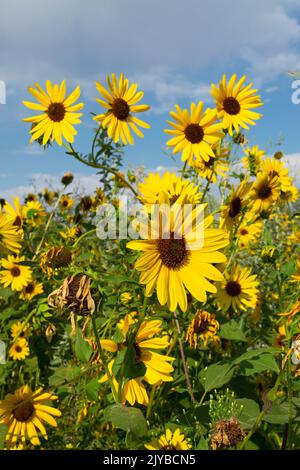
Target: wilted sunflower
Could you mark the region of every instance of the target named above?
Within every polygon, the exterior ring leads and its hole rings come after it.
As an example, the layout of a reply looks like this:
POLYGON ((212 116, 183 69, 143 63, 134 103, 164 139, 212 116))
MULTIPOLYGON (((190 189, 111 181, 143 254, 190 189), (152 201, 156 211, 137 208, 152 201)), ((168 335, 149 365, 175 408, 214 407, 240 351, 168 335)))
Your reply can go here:
POLYGON ((210 157, 215 157, 212 147, 220 140, 223 135, 222 130, 222 125, 217 122, 217 114, 216 110, 208 109, 203 113, 203 102, 199 100, 199 104, 191 103, 190 108, 190 112, 186 109, 181 109, 179 105, 175 105, 176 112, 171 110, 170 115, 176 121, 166 121, 174 129, 166 129, 165 132, 174 136, 167 143, 168 147, 173 147, 173 154, 181 152, 183 161, 191 164, 195 161, 203 160, 208 161, 210 157))
POLYGON ((253 183, 249 192, 249 198, 251 205, 251 211, 256 213, 260 213, 269 209, 271 205, 275 203, 278 199, 280 195, 280 181, 277 176, 271 177, 265 173, 259 173, 255 182, 253 183))
POLYGON ((131 131, 140 137, 145 137, 138 127, 147 128, 151 128, 148 124, 138 118, 133 114, 143 112, 149 110, 150 106, 137 103, 143 98, 144 94, 142 91, 137 92, 138 85, 134 83, 129 86, 129 80, 120 74, 119 80, 114 73, 111 76, 107 75, 108 90, 100 82, 96 82, 96 87, 103 99, 96 98, 96 101, 107 110, 105 113, 95 116, 94 120, 100 122, 103 127, 107 129, 108 136, 116 142, 122 141, 126 145, 135 143, 131 131))
POLYGON ((248 124, 255 125, 254 121, 262 117, 262 115, 256 112, 252 111, 252 109, 262 106, 260 96, 256 94, 257 90, 252 88, 252 83, 246 86, 244 84, 246 80, 246 76, 244 76, 236 83, 237 78, 236 74, 232 75, 227 84, 226 75, 224 74, 220 82, 218 87, 214 84, 212 84, 211 94, 215 99, 218 113, 218 117, 222 119, 222 126, 224 129, 228 129, 229 134, 232 135, 234 130, 238 133, 240 126, 246 129, 249 129, 248 124))
POLYGON ((160 211, 161 216, 153 219, 150 226, 146 226, 139 231, 144 240, 130 241, 126 247, 145 252, 137 261, 134 267, 141 272, 140 283, 146 285, 146 296, 151 296, 156 287, 158 301, 162 305, 167 304, 171 312, 176 310, 178 303, 182 311, 187 311, 187 298, 185 288, 199 301, 205 302, 207 297, 206 292, 216 292, 216 287, 208 280, 223 280, 223 276, 213 263, 222 263, 226 261, 225 255, 217 251, 228 244, 228 237, 223 229, 209 228, 213 221, 213 217, 209 216, 203 220, 198 220, 204 217, 204 206, 197 206, 197 211, 193 210, 190 217, 185 217, 180 206, 176 204, 170 207, 170 211, 160 211))
POLYGON ((23 238, 23 234, 18 227, 13 224, 12 220, 9 220, 6 214, 0 211, 0 255, 4 255, 8 252, 18 253, 21 248, 21 243, 23 238))
POLYGON ((219 329, 219 322, 215 319, 215 315, 208 312, 198 310, 188 328, 186 335, 186 339, 192 348, 196 349, 201 341, 205 348, 209 339, 216 335, 219 329))
POLYGON ((251 185, 248 182, 247 177, 236 187, 232 186, 231 192, 226 203, 221 206, 220 215, 220 228, 226 228, 229 232, 234 227, 239 224, 243 216, 243 209, 247 206, 248 202, 248 193, 251 185))
POLYGON ((147 444, 145 444, 145 448, 152 450, 188 450, 192 448, 190 441, 181 433, 179 427, 173 432, 169 429, 157 439, 153 439, 152 441, 147 444))
MULTIPOLYGON (((144 376, 129 380, 124 386, 122 400, 125 404, 126 400, 132 405, 136 402, 147 405, 148 401, 147 393, 144 385, 142 381, 144 380, 152 385, 174 380, 171 375, 174 369, 170 363, 174 358, 155 352, 155 350, 166 349, 169 343, 167 336, 157 337, 161 330, 162 321, 158 320, 151 320, 149 321, 143 321, 139 326, 136 332, 135 337, 134 346, 136 362, 144 364, 146 369, 144 376)), ((109 352, 115 353, 126 346, 126 339, 130 326, 137 322, 132 315, 126 315, 125 319, 117 325, 121 329, 123 338, 121 344, 111 340, 101 340, 101 346, 109 352)), ((108 379, 106 373, 100 380, 101 383, 108 379)), ((110 361, 110 371, 112 371, 114 360, 110 361)), ((114 378, 114 384, 117 391, 118 389, 118 383, 114 378)))
POLYGON ((242 162, 245 167, 245 168, 250 170, 251 175, 256 175, 259 170, 261 167, 262 159, 264 155, 265 151, 258 148, 260 147, 256 146, 251 147, 248 147, 244 149, 246 156, 242 158, 242 162))
POLYGON ((9 350, 9 356, 14 360, 24 360, 30 353, 27 341, 24 337, 20 337, 14 342, 13 343, 9 350))
POLYGON ((30 143, 43 137, 41 144, 46 145, 50 139, 57 142, 61 146, 63 136, 66 141, 72 143, 77 132, 72 125, 82 122, 79 119, 83 114, 74 112, 83 108, 83 103, 74 104, 80 95, 80 86, 76 87, 74 91, 66 98, 66 83, 64 79, 60 85, 56 84, 52 84, 50 80, 46 80, 46 92, 42 89, 38 83, 34 83, 36 88, 29 87, 28 90, 38 101, 40 104, 26 101, 22 101, 24 105, 33 110, 41 111, 42 113, 32 117, 24 118, 22 121, 34 123, 30 133, 32 134, 30 143))
POLYGON ((34 392, 26 385, 20 388, 13 394, 8 394, 4 400, 0 401, 0 422, 6 425, 8 429, 6 436, 7 447, 10 448, 14 446, 20 438, 23 444, 26 442, 26 437, 28 436, 32 445, 35 446, 40 445, 40 440, 38 434, 38 430, 46 440, 47 438, 47 433, 43 423, 44 421, 55 428, 57 425, 55 418, 61 416, 61 412, 48 404, 50 400, 56 400, 57 396, 45 392, 40 388, 34 392))
POLYGON ((167 194, 171 203, 184 204, 198 204, 200 201, 201 195, 198 187, 188 180, 178 177, 175 173, 165 172, 162 176, 158 173, 151 173, 145 178, 144 182, 139 183, 138 188, 141 195, 140 200, 145 204, 157 204, 161 201, 160 197, 161 193, 167 194))
POLYGON ((9 255, 7 259, 1 259, 0 263, 3 269, 0 272, 0 283, 4 285, 5 288, 10 286, 13 291, 21 291, 32 279, 32 271, 30 267, 21 264, 25 259, 25 257, 16 257, 9 255))
POLYGON ((35 280, 33 280, 27 284, 23 289, 20 295, 20 298, 26 301, 30 301, 36 296, 42 293, 43 293, 43 284, 35 280))
POLYGON ((216 284, 217 288, 216 298, 220 309, 224 310, 225 312, 231 307, 236 312, 239 310, 245 310, 248 308, 255 309, 258 298, 258 282, 256 279, 256 275, 251 274, 251 269, 247 267, 242 267, 238 265, 232 267, 231 272, 224 273, 225 280, 216 284))
POLYGON ((66 267, 72 262, 72 253, 67 247, 63 246, 53 246, 41 254, 40 259, 40 265, 43 271, 47 273, 49 278, 50 278, 53 271, 54 270, 66 267))
POLYGON ((46 213, 40 202, 34 201, 28 201, 24 207, 23 205, 23 216, 27 224, 28 224, 35 227, 39 225, 43 220, 43 219, 46 215, 46 213))
POLYGON ((245 437, 245 433, 239 421, 235 417, 230 419, 223 419, 215 423, 212 431, 211 442, 211 448, 214 450, 220 450, 225 449, 231 447, 235 447, 245 437))

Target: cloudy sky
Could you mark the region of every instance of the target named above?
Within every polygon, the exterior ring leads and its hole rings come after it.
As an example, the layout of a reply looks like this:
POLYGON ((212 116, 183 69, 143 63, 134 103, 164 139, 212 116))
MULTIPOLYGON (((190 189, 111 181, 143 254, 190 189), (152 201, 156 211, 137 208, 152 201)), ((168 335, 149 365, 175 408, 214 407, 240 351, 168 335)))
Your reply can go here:
POLYGON ((82 89, 82 97, 85 102, 85 114, 75 145, 82 152, 87 151, 93 128, 90 111, 98 112, 100 108, 94 100, 96 93, 94 87, 95 80, 103 80, 106 73, 123 71, 131 79, 137 80, 145 93, 144 101, 152 106, 147 119, 153 128, 126 153, 126 166, 143 164, 148 168, 171 165, 163 150, 166 138, 163 131, 170 108, 176 103, 187 106, 190 101, 202 99, 210 105, 210 83, 219 81, 223 73, 246 74, 259 87, 265 104, 262 110, 264 117, 250 132, 250 144, 258 144, 270 153, 278 149, 277 142, 282 142, 282 148, 293 168, 297 167, 300 154, 300 107, 291 102, 292 81, 286 71, 300 69, 300 0, 202 0, 70 0, 0 0, 0 79, 6 83, 6 105, 0 105, 1 152, 0 157, 0 194, 5 196, 17 190, 25 191, 33 178, 43 184, 46 180, 71 170, 81 178, 84 184, 95 183, 93 172, 81 166, 65 155, 60 147, 41 153, 38 145, 28 145, 28 124, 21 121, 29 112, 21 103, 22 99, 29 99, 27 87, 37 81, 43 84, 48 78, 57 83, 66 78, 69 89, 80 83, 82 89))

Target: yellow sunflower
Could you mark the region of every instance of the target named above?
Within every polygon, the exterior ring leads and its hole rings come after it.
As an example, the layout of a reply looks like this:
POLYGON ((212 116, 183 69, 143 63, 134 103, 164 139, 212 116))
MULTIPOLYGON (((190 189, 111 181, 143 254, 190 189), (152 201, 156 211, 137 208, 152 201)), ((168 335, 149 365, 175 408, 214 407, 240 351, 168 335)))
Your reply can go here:
POLYGON ((208 161, 203 160, 194 162, 192 166, 196 169, 199 176, 208 181, 212 183, 217 183, 217 177, 225 178, 226 174, 229 170, 229 166, 228 162, 226 158, 218 157, 216 153, 215 158, 209 157, 208 161))
POLYGON ((129 241, 126 247, 145 252, 137 261, 134 267, 141 272, 140 283, 146 285, 146 296, 151 296, 156 287, 158 301, 162 305, 167 304, 171 312, 176 310, 178 303, 182 311, 187 311, 187 298, 185 288, 199 301, 205 302, 207 298, 206 292, 216 292, 216 287, 208 280, 222 280, 223 276, 213 263, 222 263, 226 261, 225 255, 217 251, 228 244, 228 237, 223 229, 209 228, 213 221, 213 217, 209 216, 204 219, 204 206, 202 205, 193 210, 190 217, 184 217, 181 207, 176 204, 167 211, 160 207, 160 216, 151 221, 151 226, 146 225, 140 233, 144 240, 129 241))
POLYGON ((292 181, 288 173, 289 173, 288 168, 284 168, 284 162, 281 161, 274 158, 267 158, 261 162, 260 169, 261 172, 267 174, 270 178, 277 177, 279 178, 281 191, 285 191, 289 190, 290 186, 292 185, 292 181))
POLYGON ((260 221, 255 221, 251 222, 247 220, 247 218, 246 217, 239 226, 237 232, 237 236, 238 244, 240 248, 245 248, 254 243, 259 239, 262 233, 263 225, 264 224, 260 221))
POLYGON ((260 147, 256 146, 251 147, 253 148, 249 147, 245 148, 244 151, 246 156, 242 158, 242 162, 245 168, 249 170, 250 170, 251 175, 256 175, 257 171, 261 168, 262 159, 264 155, 265 151, 258 148, 260 147))
MULTIPOLYGON (((136 402, 140 404, 148 405, 148 396, 143 381, 153 385, 174 380, 170 375, 174 370, 171 364, 174 358, 161 354, 157 353, 156 350, 165 349, 169 343, 167 336, 157 337, 161 330, 162 321, 158 320, 152 320, 150 321, 143 321, 139 326, 135 335, 134 346, 136 362, 144 364, 146 369, 143 377, 134 378, 127 381, 123 389, 122 396, 122 400, 125 404, 126 400, 132 405, 136 402)), ((126 338, 131 325, 136 324, 137 320, 134 319, 132 314, 128 314, 123 321, 118 324, 122 332, 122 342, 118 343, 114 341, 102 339, 101 346, 108 351, 114 353, 123 349, 126 345, 126 338)), ((100 380, 101 383, 107 380, 106 373, 100 380)), ((114 378, 114 384, 117 391, 118 389, 118 382, 114 378)), ((114 359, 109 364, 110 372, 112 370, 114 359)))
POLYGON ((200 201, 201 195, 198 187, 188 180, 178 177, 175 173, 165 172, 161 177, 159 173, 151 173, 145 178, 144 182, 139 183, 138 188, 140 194, 140 200, 145 204, 158 204, 161 199, 160 197, 161 193, 167 193, 172 205, 174 203, 181 204, 198 204, 200 201))
POLYGON ((197 349, 199 342, 202 342, 204 347, 206 347, 208 341, 214 337, 217 333, 219 329, 219 322, 215 319, 215 315, 210 313, 206 311, 202 311, 198 310, 188 328, 186 335, 186 339, 192 348, 197 349))
POLYGON ((4 254, 8 252, 18 253, 20 250, 23 237, 23 233, 19 229, 18 227, 13 224, 12 220, 8 220, 7 214, 0 212, 0 254, 4 254))
POLYGON ((251 269, 247 267, 242 267, 237 265, 232 267, 231 271, 224 274, 225 280, 217 283, 217 290, 216 297, 219 308, 226 312, 231 307, 236 312, 239 310, 245 310, 248 308, 255 309, 258 298, 258 282, 256 279, 256 275, 251 274, 251 269))
POLYGON ((155 439, 147 444, 145 444, 145 448, 152 450, 188 450, 192 448, 190 441, 181 433, 178 427, 173 433, 170 429, 166 429, 166 432, 159 437, 159 439, 155 439))
POLYGON ((16 337, 21 338, 23 337, 26 338, 30 337, 31 333, 31 329, 28 323, 23 329, 23 324, 20 320, 19 322, 13 324, 10 329, 12 338, 15 339, 16 337))
POLYGON ((236 83, 237 77, 234 73, 227 84, 226 75, 223 75, 218 87, 213 83, 211 93, 215 100, 218 113, 218 118, 222 118, 222 127, 228 130, 229 134, 232 135, 234 129, 238 134, 240 126, 246 129, 249 129, 248 124, 255 125, 255 121, 262 117, 262 115, 251 110, 259 107, 263 104, 261 101, 260 96, 256 94, 257 90, 252 88, 252 83, 244 87, 246 76, 244 76, 236 83))
POLYGON ((32 271, 30 267, 20 264, 26 259, 23 257, 16 257, 9 255, 7 259, 1 259, 0 263, 3 269, 0 272, 0 283, 4 285, 5 288, 10 286, 13 291, 21 291, 28 283, 32 281, 32 271))
POLYGON ((116 142, 122 141, 125 145, 128 143, 133 145, 134 141, 132 135, 132 131, 138 136, 143 138, 144 136, 139 127, 146 128, 151 128, 148 124, 138 118, 133 114, 143 112, 149 110, 150 106, 142 104, 136 104, 142 99, 145 94, 141 91, 137 91, 138 85, 134 83, 130 85, 128 79, 121 73, 118 80, 115 74, 111 74, 111 78, 108 74, 107 78, 108 90, 100 82, 96 82, 96 87, 101 96, 101 99, 95 98, 98 103, 106 109, 105 113, 95 116, 94 120, 100 122, 103 127, 107 129, 108 136, 116 142))
POLYGON ((14 342, 13 343, 9 350, 9 356, 14 360, 23 360, 30 355, 30 353, 27 341, 24 337, 20 337, 14 342))
POLYGON ((292 184, 292 183, 290 178, 290 184, 289 188, 280 191, 280 202, 284 204, 285 203, 296 203, 298 200, 299 195, 299 191, 297 187, 293 185, 292 184))
POLYGON ((46 215, 46 213, 40 202, 34 201, 28 201, 24 207, 23 208, 23 214, 24 218, 28 224, 34 227, 38 226, 43 220, 43 219, 46 215))
POLYGON ((24 218, 21 205, 18 197, 17 196, 14 200, 13 198, 13 204, 9 204, 7 201, 5 205, 4 206, 4 211, 5 211, 7 215, 7 219, 11 221, 13 226, 18 227, 16 228, 22 229, 24 218))
POLYGON ((74 205, 74 201, 70 196, 66 195, 62 195, 59 202, 60 208, 62 211, 66 211, 70 210, 73 205, 74 205))
POLYGON ((31 301, 34 297, 44 292, 43 288, 43 284, 34 280, 33 280, 27 284, 23 289, 20 295, 20 298, 27 301, 31 301))
POLYGON ((231 192, 226 203, 221 206, 220 213, 220 227, 225 228, 229 231, 240 223, 243 216, 243 212, 248 203, 248 196, 250 185, 246 177, 237 187, 232 186, 231 192))
POLYGON ((43 198, 45 202, 45 203, 51 206, 52 205, 54 201, 57 196, 57 193, 54 191, 49 191, 46 187, 43 192, 43 198))
POLYGON ((31 443, 34 447, 40 445, 40 440, 38 434, 39 431, 46 440, 47 438, 47 433, 43 423, 44 422, 56 428, 57 423, 54 417, 61 417, 61 412, 57 409, 49 405, 50 400, 56 400, 57 396, 45 392, 40 388, 33 392, 27 384, 16 390, 14 394, 8 394, 4 400, 0 401, 0 423, 5 424, 8 428, 6 436, 7 447, 10 448, 14 446, 20 438, 23 444, 28 436, 31 443))
POLYGON ((37 99, 38 103, 23 101, 23 104, 29 108, 38 111, 42 113, 22 120, 34 124, 30 132, 31 136, 30 143, 43 137, 41 144, 46 145, 50 139, 57 142, 61 146, 63 136, 66 141, 72 143, 77 132, 72 125, 82 122, 79 119, 83 114, 75 112, 83 108, 83 103, 74 104, 80 95, 80 88, 78 85, 75 90, 66 98, 66 83, 64 79, 60 84, 52 84, 50 80, 46 80, 46 91, 43 90, 37 82, 34 87, 29 87, 28 91, 37 99))
POLYGON ((249 192, 249 198, 251 206, 251 211, 256 213, 260 213, 269 209, 278 199, 280 195, 280 181, 277 176, 271 177, 265 173, 259 173, 255 182, 253 183, 249 192))
POLYGON ((167 143, 168 147, 173 147, 173 155, 182 151, 182 160, 192 165, 194 161, 204 160, 208 161, 210 156, 214 159, 215 155, 212 148, 223 136, 221 123, 217 123, 217 114, 216 110, 207 109, 204 113, 203 109, 204 103, 200 100, 198 104, 191 103, 190 108, 190 112, 186 109, 181 109, 179 105, 175 105, 176 112, 171 110, 170 114, 174 121, 166 121, 174 129, 166 129, 165 132, 173 136, 167 143))

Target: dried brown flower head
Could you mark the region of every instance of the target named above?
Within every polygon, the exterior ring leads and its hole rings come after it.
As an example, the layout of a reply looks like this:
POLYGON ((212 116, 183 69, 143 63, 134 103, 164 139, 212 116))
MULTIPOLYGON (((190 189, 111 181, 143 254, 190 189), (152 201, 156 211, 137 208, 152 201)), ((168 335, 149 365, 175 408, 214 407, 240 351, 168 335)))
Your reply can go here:
POLYGON ((65 279, 61 287, 50 294, 48 298, 48 305, 58 307, 62 310, 68 308, 73 313, 85 316, 93 313, 95 309, 95 304, 90 287, 91 279, 82 273, 70 276, 65 279))
POLYGON ((215 424, 212 432, 211 443, 211 448, 214 450, 218 450, 236 446, 239 442, 243 440, 245 434, 241 425, 236 418, 231 418, 230 420, 224 419, 219 421, 215 424))

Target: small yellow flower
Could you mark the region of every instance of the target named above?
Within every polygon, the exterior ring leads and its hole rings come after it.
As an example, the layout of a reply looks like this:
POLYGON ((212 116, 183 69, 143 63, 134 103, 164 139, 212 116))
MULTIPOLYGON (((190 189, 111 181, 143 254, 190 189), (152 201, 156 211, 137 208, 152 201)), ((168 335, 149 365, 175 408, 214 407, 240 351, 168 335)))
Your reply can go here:
POLYGON ((155 439, 144 446, 150 450, 188 450, 192 447, 189 440, 185 438, 184 434, 181 433, 178 427, 173 433, 170 429, 166 429, 166 432, 159 437, 159 439, 155 439))
POLYGON ((20 338, 24 337, 25 338, 29 338, 31 335, 31 329, 29 325, 27 323, 23 329, 23 324, 20 320, 19 322, 13 324, 10 329, 12 338, 15 339, 16 337, 20 338))
POLYGON ((61 196, 59 203, 61 211, 66 211, 70 210, 70 209, 74 204, 74 200, 70 197, 67 195, 65 195, 61 196))
POLYGON ((131 293, 129 292, 123 292, 122 294, 121 292, 120 298, 120 302, 125 305, 127 304, 131 301, 133 297, 131 293))
POLYGON ((32 281, 32 272, 30 267, 19 264, 26 259, 23 257, 14 257, 9 255, 7 259, 1 259, 0 263, 4 269, 0 270, 0 283, 4 285, 5 288, 10 286, 12 290, 17 291, 21 291, 28 283, 32 281))
POLYGON ((37 280, 33 280, 27 284, 23 289, 20 295, 20 298, 27 301, 31 301, 34 297, 40 294, 44 291, 42 283, 35 281, 37 280))
POLYGON ((40 202, 34 201, 30 201, 26 203, 26 204, 23 208, 23 215, 25 220, 28 224, 32 226, 36 226, 40 224, 45 216, 46 216, 46 213, 40 202))
POLYGON ((9 356, 14 360, 24 360, 30 353, 27 341, 24 337, 22 338, 20 337, 14 342, 9 350, 9 356))
POLYGON ((215 315, 208 312, 199 310, 196 314, 189 326, 186 335, 186 339, 189 343, 192 348, 197 349, 199 342, 202 342, 205 348, 209 339, 216 335, 219 329, 219 322, 215 319, 215 315))

